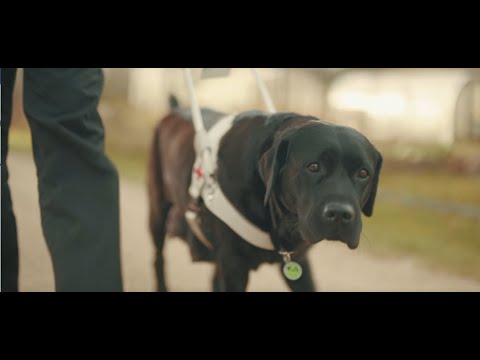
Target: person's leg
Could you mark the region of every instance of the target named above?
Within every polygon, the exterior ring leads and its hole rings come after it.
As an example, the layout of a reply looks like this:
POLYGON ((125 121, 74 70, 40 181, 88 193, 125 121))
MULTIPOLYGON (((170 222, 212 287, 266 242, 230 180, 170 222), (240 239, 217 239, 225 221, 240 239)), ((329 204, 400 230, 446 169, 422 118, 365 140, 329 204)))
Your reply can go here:
POLYGON ((12 98, 16 75, 16 68, 2 68, 1 99, 1 199, 1 291, 8 292, 14 292, 18 291, 18 275, 19 271, 18 248, 16 222, 12 207, 12 203, 8 180, 9 175, 6 161, 8 152, 8 135, 12 114, 12 98))
POLYGON ((97 109, 103 86, 103 72, 100 68, 50 69, 24 69, 24 108, 32 133, 34 156, 37 168, 42 226, 53 262, 57 291, 122 291, 120 259, 119 210, 119 187, 117 170, 104 153, 104 129, 97 109))

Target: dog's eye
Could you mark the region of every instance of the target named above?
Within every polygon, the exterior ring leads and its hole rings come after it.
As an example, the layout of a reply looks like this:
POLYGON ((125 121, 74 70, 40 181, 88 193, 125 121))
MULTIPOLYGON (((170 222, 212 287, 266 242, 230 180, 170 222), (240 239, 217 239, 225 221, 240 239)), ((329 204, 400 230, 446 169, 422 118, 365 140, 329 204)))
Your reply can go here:
POLYGON ((361 179, 367 179, 369 176, 369 171, 365 169, 361 169, 358 173, 357 176, 361 179))
POLYGON ((320 169, 320 165, 317 163, 311 163, 307 165, 307 168, 310 172, 314 173, 319 171, 320 169))

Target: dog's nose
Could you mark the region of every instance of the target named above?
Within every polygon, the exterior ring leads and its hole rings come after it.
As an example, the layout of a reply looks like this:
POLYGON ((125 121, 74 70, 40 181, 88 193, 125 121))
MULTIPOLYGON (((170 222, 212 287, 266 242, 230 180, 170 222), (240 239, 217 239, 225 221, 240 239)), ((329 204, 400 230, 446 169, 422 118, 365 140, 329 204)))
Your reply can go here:
POLYGON ((325 221, 338 223, 342 222, 344 223, 348 223, 354 220, 355 216, 355 211, 352 205, 340 203, 330 203, 325 206, 324 210, 323 215, 325 221))

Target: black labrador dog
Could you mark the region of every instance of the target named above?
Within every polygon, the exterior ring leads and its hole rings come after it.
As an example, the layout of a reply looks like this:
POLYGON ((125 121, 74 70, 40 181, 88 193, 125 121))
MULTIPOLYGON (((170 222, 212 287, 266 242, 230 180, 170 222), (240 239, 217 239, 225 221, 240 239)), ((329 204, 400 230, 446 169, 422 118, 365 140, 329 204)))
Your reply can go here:
MULTIPOLYGON (((293 260, 301 265, 304 275, 297 281, 286 280, 292 291, 310 292, 315 290, 306 254, 311 246, 325 239, 341 241, 351 249, 358 248, 362 227, 361 213, 372 216, 382 163, 382 156, 364 135, 353 129, 324 122, 313 117, 290 113, 245 112, 237 116, 232 127, 221 140, 218 157, 217 180, 227 198, 250 221, 264 231, 268 232, 281 248, 293 253, 293 260)), ((163 247, 166 234, 183 238, 188 242, 193 260, 214 262, 216 267, 213 283, 213 291, 246 291, 250 271, 265 263, 277 263, 283 267, 283 258, 278 252, 261 249, 249 244, 200 204, 200 214, 202 230, 214 248, 208 249, 188 228, 184 215, 191 201, 188 191, 195 159, 193 126, 190 111, 179 107, 174 97, 169 100, 173 111, 157 125, 153 139, 149 170, 150 228, 156 247, 156 271, 159 291, 166 291, 164 271, 163 247)), ((225 115, 204 108, 203 115, 207 129, 225 115)))

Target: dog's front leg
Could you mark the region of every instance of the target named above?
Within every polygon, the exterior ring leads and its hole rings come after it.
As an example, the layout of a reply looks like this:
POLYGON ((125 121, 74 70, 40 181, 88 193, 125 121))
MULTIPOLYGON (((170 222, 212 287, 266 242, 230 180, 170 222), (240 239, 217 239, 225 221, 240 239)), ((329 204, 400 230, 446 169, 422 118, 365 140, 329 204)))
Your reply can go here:
POLYGON ((249 270, 242 258, 240 256, 231 254, 228 256, 222 256, 217 263, 213 280, 213 292, 245 292, 248 284, 249 276, 249 270))
POLYGON ((301 259, 291 259, 298 263, 302 268, 302 275, 299 280, 293 281, 289 280, 284 276, 283 271, 284 264, 282 261, 280 268, 282 272, 282 276, 285 280, 290 289, 294 292, 315 292, 315 286, 313 281, 311 269, 309 261, 306 256, 301 259))

